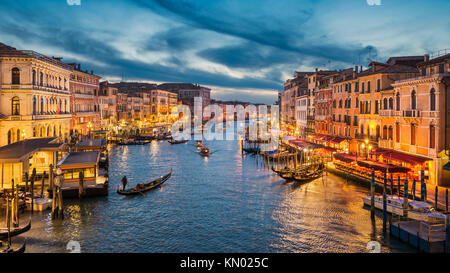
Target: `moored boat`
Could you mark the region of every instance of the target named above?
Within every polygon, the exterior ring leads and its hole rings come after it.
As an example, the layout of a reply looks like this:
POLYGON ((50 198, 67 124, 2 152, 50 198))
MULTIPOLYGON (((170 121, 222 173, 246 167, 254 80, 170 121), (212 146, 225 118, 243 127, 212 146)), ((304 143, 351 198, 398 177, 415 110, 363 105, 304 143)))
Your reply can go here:
POLYGON ((5 254, 21 254, 25 252, 26 248, 26 240, 24 240, 24 242, 20 248, 16 249, 14 249, 9 246, 7 249, 0 251, 0 253, 5 254))
MULTIPOLYGON (((429 204, 425 202, 420 201, 416 201, 408 199, 408 203, 407 216, 409 219, 421 221, 426 222, 440 222, 445 221, 445 214, 436 211, 434 207, 429 204)), ((400 216, 404 216, 405 209, 403 207, 404 203, 404 199, 402 197, 394 196, 387 196, 386 201, 387 201, 387 205, 386 209, 388 213, 394 214, 400 216)), ((375 195, 375 200, 374 204, 376 209, 383 210, 383 196, 375 195)), ((367 206, 371 206, 371 195, 363 197, 363 203, 367 206)))
POLYGON ((137 184, 136 187, 127 189, 122 189, 118 188, 117 191, 118 194, 128 196, 141 194, 148 191, 156 188, 160 186, 170 178, 172 174, 172 170, 171 169, 170 173, 155 180, 148 183, 141 184, 137 184))
POLYGON ((190 140, 168 140, 169 143, 173 145, 176 144, 183 144, 188 142, 190 140))
MULTIPOLYGON (((28 231, 31 229, 31 219, 28 224, 26 226, 14 228, 11 228, 9 232, 9 236, 12 237, 19 235, 28 231)), ((8 229, 6 228, 1 228, 0 231, 0 239, 3 239, 8 238, 8 229)))

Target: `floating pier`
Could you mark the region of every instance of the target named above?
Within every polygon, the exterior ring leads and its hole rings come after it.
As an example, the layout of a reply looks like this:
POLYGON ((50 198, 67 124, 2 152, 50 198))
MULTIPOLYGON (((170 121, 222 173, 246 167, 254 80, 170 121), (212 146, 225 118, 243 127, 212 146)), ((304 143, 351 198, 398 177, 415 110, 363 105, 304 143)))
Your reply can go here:
POLYGON ((398 238, 402 241, 424 252, 431 253, 443 253, 447 251, 448 254, 449 252, 448 248, 446 251, 446 229, 445 224, 430 224, 422 222, 414 221, 398 221, 390 224, 390 234, 393 236, 398 238))

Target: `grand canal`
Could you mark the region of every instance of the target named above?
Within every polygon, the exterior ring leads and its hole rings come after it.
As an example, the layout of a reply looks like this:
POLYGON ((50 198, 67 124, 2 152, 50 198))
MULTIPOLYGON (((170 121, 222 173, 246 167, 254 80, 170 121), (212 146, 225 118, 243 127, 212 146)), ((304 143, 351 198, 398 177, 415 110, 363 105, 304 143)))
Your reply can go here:
MULTIPOLYGON (((78 200, 65 200, 65 220, 52 222, 49 212, 33 214, 33 227, 25 236, 27 240, 27 252, 67 252, 66 247, 69 241, 80 242, 82 252, 280 252, 368 252, 366 246, 369 241, 379 241, 382 245, 382 252, 410 252, 414 250, 397 241, 383 236, 380 214, 373 223, 367 209, 363 208, 361 197, 368 193, 368 189, 332 175, 304 185, 286 183, 270 171, 257 168, 255 157, 250 156, 242 157, 237 141, 216 141, 207 143, 213 154, 208 158, 203 158, 197 153, 192 141, 181 145, 171 145, 163 141, 155 141, 146 146, 112 147, 110 151, 110 195, 105 198, 78 200), (168 173, 172 167, 174 172, 172 178, 160 188, 141 196, 130 198, 117 195, 115 191, 123 175, 127 175, 130 185, 168 173)), ((22 221, 26 220, 27 215, 23 215, 22 221)))

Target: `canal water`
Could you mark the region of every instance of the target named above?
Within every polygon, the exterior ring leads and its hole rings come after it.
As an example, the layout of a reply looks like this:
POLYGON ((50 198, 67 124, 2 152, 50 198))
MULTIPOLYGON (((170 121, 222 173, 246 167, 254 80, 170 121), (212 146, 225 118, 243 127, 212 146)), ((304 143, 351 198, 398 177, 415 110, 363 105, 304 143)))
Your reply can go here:
MULTIPOLYGON (((366 188, 332 175, 303 185, 285 182, 272 172, 258 168, 254 155, 242 157, 237 141, 212 141, 206 143, 212 153, 209 158, 201 157, 197 152, 193 141, 179 145, 171 145, 165 141, 154 141, 148 146, 118 146, 110 148, 110 192, 108 197, 80 200, 65 200, 65 220, 52 222, 50 212, 33 213, 32 229, 23 236, 16 237, 16 242, 27 238, 27 252, 67 252, 66 248, 69 241, 78 241, 82 252, 142 252, 146 253, 161 252, 165 253, 192 252, 270 252, 278 253, 303 252, 368 252, 366 247, 369 241, 378 241, 382 246, 382 252, 412 252, 413 250, 397 240, 383 236, 381 215, 377 215, 375 221, 371 221, 369 210, 363 208, 362 197, 370 192, 366 188), (166 174, 173 168, 173 177, 160 188, 141 196, 127 197, 116 194, 115 190, 121 183, 122 176, 126 175, 131 185, 166 174)), ((27 215, 22 215, 22 221, 26 221, 27 215)))

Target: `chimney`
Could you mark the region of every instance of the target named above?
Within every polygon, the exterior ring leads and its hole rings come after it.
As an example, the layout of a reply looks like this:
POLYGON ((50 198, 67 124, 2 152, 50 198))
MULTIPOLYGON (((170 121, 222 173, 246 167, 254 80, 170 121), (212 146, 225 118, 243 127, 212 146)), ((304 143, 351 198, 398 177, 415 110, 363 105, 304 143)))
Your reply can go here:
POLYGON ((363 70, 363 66, 360 66, 360 74, 363 70))
POLYGON ((358 66, 355 66, 354 70, 353 71, 353 78, 356 78, 356 76, 358 72, 358 66))
POLYGON ((429 54, 425 54, 424 57, 424 62, 428 62, 430 59, 430 55, 429 54))
POLYGON ((318 68, 316 68, 315 70, 316 74, 318 72, 318 68))

